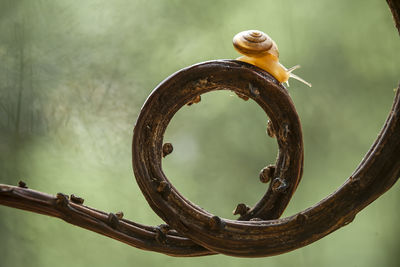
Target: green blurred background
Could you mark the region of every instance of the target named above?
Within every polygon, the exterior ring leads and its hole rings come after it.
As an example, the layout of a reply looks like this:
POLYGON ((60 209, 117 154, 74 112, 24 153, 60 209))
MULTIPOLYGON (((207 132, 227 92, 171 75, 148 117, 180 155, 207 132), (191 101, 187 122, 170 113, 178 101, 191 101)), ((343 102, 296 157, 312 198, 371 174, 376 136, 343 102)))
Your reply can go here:
MULTIPOLYGON (((94 0, 80 1, 46 0, 0 0, 0 183, 16 184, 23 179, 30 188, 54 194, 60 192, 82 196, 87 205, 111 212, 124 211, 126 218, 145 224, 155 225, 163 222, 151 211, 134 180, 131 165, 131 142, 133 125, 147 96, 158 83, 177 70, 202 61, 238 57, 231 44, 232 37, 241 30, 258 29, 266 32, 278 43, 282 63, 288 67, 298 64, 304 66, 295 73, 313 84, 311 89, 296 81, 291 82, 290 92, 302 121, 305 147, 305 169, 303 179, 284 216, 291 215, 316 203, 339 187, 356 167, 375 139, 389 111, 399 78, 399 39, 386 3, 382 0, 347 1, 309 0, 230 1, 94 0)), ((288 266, 399 266, 400 214, 396 205, 400 200, 398 183, 392 189, 360 213, 352 224, 307 247, 279 256, 256 259, 241 259, 221 255, 197 258, 176 258, 139 250, 56 219, 0 206, 0 266, 177 266, 243 266, 247 265, 288 266)), ((203 95, 201 103, 180 109, 169 126, 164 140, 174 144, 174 152, 164 160, 164 170, 171 181, 185 196, 209 211, 225 218, 234 218, 232 211, 238 202, 253 205, 267 188, 258 181, 258 171, 275 160, 277 149, 276 142, 265 134, 267 117, 253 101, 245 102, 227 91, 203 95)))

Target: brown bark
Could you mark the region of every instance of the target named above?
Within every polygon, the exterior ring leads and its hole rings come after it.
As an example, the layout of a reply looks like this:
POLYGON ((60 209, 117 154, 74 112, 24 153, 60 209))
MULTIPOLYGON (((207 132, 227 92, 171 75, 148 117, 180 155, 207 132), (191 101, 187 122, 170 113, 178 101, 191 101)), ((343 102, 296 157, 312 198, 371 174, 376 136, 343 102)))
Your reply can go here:
POLYGON ((400 0, 387 0, 387 2, 392 13, 394 22, 399 33, 400 33, 400 0))
POLYGON ((400 176, 400 94, 397 90, 393 108, 378 138, 357 169, 338 190, 314 206, 291 217, 275 220, 280 215, 296 186, 296 179, 290 180, 295 175, 301 173, 301 164, 293 157, 302 157, 302 152, 295 147, 302 143, 298 139, 301 135, 296 112, 287 91, 267 73, 255 67, 239 61, 212 61, 193 66, 183 70, 168 78, 153 91, 143 107, 135 127, 133 142, 133 164, 135 176, 142 191, 153 210, 174 229, 212 251, 234 256, 247 257, 269 256, 287 252, 311 243, 350 223, 357 213, 389 189, 400 176), (198 95, 213 90, 231 90, 240 95, 253 99, 263 108, 271 119, 279 145, 279 154, 273 179, 266 195, 250 212, 252 216, 243 219, 260 218, 263 220, 245 221, 226 220, 202 210, 179 193, 164 175, 161 164, 163 135, 172 117, 184 104, 189 102, 198 95), (258 88, 258 93, 254 94, 254 88, 258 88))
POLYGON ((125 219, 120 219, 114 214, 101 211, 82 205, 78 199, 59 193, 55 196, 25 188, 25 185, 20 183, 20 187, 0 184, 0 204, 45 215, 59 218, 69 223, 101 234, 141 249, 154 251, 175 256, 199 256, 211 253, 189 240, 181 237, 176 231, 171 230, 165 233, 163 225, 154 227, 142 225, 125 219), (72 199, 76 202, 75 204, 72 199))
MULTIPOLYGON (((6 185, 0 185, 0 204, 60 218, 70 223, 110 237, 138 248, 159 252, 175 256, 196 256, 222 253, 235 256, 248 257, 268 256, 283 253, 309 244, 350 223, 356 214, 389 189, 398 180, 400 172, 400 86, 397 91, 392 109, 380 134, 356 170, 338 190, 314 206, 288 218, 278 219, 286 206, 297 186, 302 174, 303 152, 300 126, 297 115, 287 92, 270 75, 253 66, 237 61, 212 61, 187 68, 170 77, 155 90, 145 104, 135 127, 133 143, 133 166, 138 183, 150 205, 158 215, 186 237, 164 225, 157 227, 145 226, 121 218, 115 214, 102 212, 82 205, 80 199, 59 194, 55 197, 47 194, 24 188, 22 183, 17 187, 6 185), (164 132, 175 112, 186 103, 191 103, 199 95, 210 90, 232 90, 245 99, 250 97, 257 102, 271 118, 273 127, 279 146, 279 155, 274 169, 267 171, 273 178, 266 194, 257 205, 248 211, 246 207, 242 210, 240 220, 236 221, 222 219, 201 209, 182 196, 169 182, 162 171, 161 162, 164 132)), ((396 0, 387 0, 397 27, 400 33, 400 2, 396 0)))

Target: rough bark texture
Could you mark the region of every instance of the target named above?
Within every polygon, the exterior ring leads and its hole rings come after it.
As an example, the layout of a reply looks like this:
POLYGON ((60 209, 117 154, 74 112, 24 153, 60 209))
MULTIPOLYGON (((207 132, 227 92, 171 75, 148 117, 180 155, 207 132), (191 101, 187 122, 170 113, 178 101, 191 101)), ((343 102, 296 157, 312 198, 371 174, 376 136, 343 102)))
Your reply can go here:
MULTIPOLYGON (((350 223, 357 213, 389 189, 398 180, 400 173, 400 86, 397 91, 392 109, 386 122, 378 137, 358 167, 339 189, 314 206, 288 218, 278 219, 288 203, 301 178, 303 159, 303 149, 300 123, 287 91, 267 73, 253 66, 237 61, 212 61, 193 66, 183 70, 170 77, 157 87, 144 105, 135 128, 133 143, 133 163, 135 175, 139 185, 154 211, 178 232, 165 225, 154 227, 141 225, 122 218, 117 214, 107 213, 84 206, 79 198, 66 196, 60 193, 54 196, 25 188, 22 182, 19 187, 0 184, 0 204, 59 218, 73 224, 110 237, 138 248, 159 252, 174 256, 198 256, 219 253, 243 257, 256 257, 280 254, 309 244, 350 223), (265 172, 273 177, 267 192, 259 202, 251 209, 241 208, 239 221, 226 220, 205 211, 183 197, 169 182, 162 171, 161 160, 163 153, 163 135, 171 118, 185 103, 197 103, 201 94, 211 90, 234 90, 243 99, 252 98, 262 107, 271 119, 273 132, 277 138, 279 149, 278 159, 274 167, 265 172)), ((397 27, 400 33, 400 2, 396 0, 387 0, 397 27)))
POLYGON ((299 138, 301 134, 297 116, 287 91, 266 73, 244 63, 236 61, 212 61, 190 67, 180 71, 160 84, 146 101, 136 124, 133 141, 133 164, 136 178, 141 189, 153 210, 174 229, 212 251, 234 256, 247 257, 256 257, 280 254, 309 244, 350 223, 358 212, 390 188, 398 178, 400 171, 400 147, 399 92, 397 92, 393 109, 380 135, 358 168, 337 191, 314 206, 291 217, 272 221, 279 216, 297 185, 295 175, 301 174, 301 164, 293 156, 302 157, 299 138), (264 220, 242 221, 225 220, 203 210, 183 197, 170 183, 163 173, 161 163, 163 135, 170 120, 178 109, 201 93, 225 89, 232 90, 239 94, 253 99, 264 109, 271 119, 277 136, 280 151, 273 179, 266 195, 249 213, 264 220), (252 92, 253 88, 260 88, 257 95, 252 92))
POLYGON ((179 235, 176 231, 170 230, 163 225, 154 227, 142 225, 125 219, 120 219, 114 214, 101 211, 79 204, 75 203, 66 195, 59 193, 55 196, 25 188, 0 184, 0 204, 45 215, 59 218, 69 223, 98 233, 120 241, 137 248, 163 253, 168 255, 184 257, 214 254, 189 240, 179 235))
POLYGON ((153 210, 173 228, 192 239, 196 236, 209 237, 209 241, 201 242, 198 238, 193 240, 209 247, 208 242, 214 243, 215 237, 219 235, 220 242, 233 249, 234 245, 229 242, 228 236, 234 240, 243 255, 247 254, 243 241, 249 237, 249 219, 257 220, 250 223, 255 225, 267 220, 276 219, 282 214, 297 186, 302 175, 303 153, 302 135, 299 119, 287 90, 266 72, 246 63, 232 60, 220 60, 207 62, 195 65, 177 72, 159 85, 147 100, 141 111, 134 130, 133 148, 133 168, 139 185, 153 210), (267 114, 272 123, 274 132, 278 143, 279 151, 272 179, 266 193, 256 205, 231 225, 228 221, 211 214, 192 203, 179 193, 167 179, 162 170, 163 136, 168 124, 174 115, 180 108, 195 99, 198 95, 215 90, 232 90, 244 99, 251 98, 259 104, 267 114), (225 231, 233 225, 237 227, 231 231, 225 231))

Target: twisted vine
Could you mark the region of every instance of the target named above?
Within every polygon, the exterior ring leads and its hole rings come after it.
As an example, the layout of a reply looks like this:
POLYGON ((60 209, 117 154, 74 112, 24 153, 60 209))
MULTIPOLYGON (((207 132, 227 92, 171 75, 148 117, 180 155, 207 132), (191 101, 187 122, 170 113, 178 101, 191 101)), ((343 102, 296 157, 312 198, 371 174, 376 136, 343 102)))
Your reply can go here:
MULTIPOLYGON (((133 141, 133 164, 135 176, 142 191, 153 210, 169 224, 154 227, 142 225, 122 218, 121 214, 108 213, 85 206, 80 198, 59 193, 55 196, 29 189, 22 182, 18 186, 0 185, 0 204, 59 218, 67 222, 115 239, 141 249, 149 250, 175 256, 198 256, 222 253, 233 256, 248 257, 269 256, 287 252, 311 243, 350 223, 356 214, 389 189, 396 182, 400 175, 400 85, 396 93, 392 109, 378 137, 358 167, 339 189, 315 205, 290 217, 279 219, 302 177, 303 149, 301 129, 297 114, 286 90, 267 73, 248 64, 236 61, 211 61, 184 69, 169 78, 156 88, 145 104, 137 121, 133 141), (162 141, 163 135, 170 120, 178 109, 185 104, 197 102, 200 94, 211 90, 233 90, 243 98, 251 98, 261 106, 271 119, 272 125, 279 147, 278 159, 273 167, 266 168, 263 173, 272 179, 267 191, 260 201, 251 209, 237 209, 240 216, 238 221, 224 219, 204 211, 183 197, 166 178, 161 167, 161 157, 167 154, 162 141)), ((400 33, 400 0, 387 0, 397 28, 400 33)))

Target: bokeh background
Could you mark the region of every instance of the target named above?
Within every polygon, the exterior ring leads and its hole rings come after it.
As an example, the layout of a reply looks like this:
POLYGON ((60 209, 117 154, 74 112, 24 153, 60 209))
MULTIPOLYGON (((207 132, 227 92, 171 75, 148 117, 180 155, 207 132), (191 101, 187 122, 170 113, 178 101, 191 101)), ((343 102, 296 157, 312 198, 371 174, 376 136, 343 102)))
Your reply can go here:
MULTIPOLYGON (((278 44, 282 62, 287 68, 300 63, 303 67, 295 73, 314 84, 311 89, 293 80, 289 89, 302 122, 305 147, 305 169, 303 179, 284 216, 291 215, 316 203, 339 187, 356 167, 375 139, 388 113, 399 79, 399 39, 385 1, 369 0, 358 1, 296 0, 225 1, 99 0, 74 1, 52 0, 0 0, 0 183, 16 184, 23 179, 30 188, 54 194, 60 192, 82 196, 86 204, 110 212, 123 211, 126 218, 145 224, 156 225, 163 222, 151 211, 134 180, 131 165, 131 146, 132 130, 141 106, 152 89, 165 78, 179 69, 202 61, 238 57, 231 44, 233 35, 242 30, 257 29, 267 32, 278 44)), ((205 266, 252 266, 400 266, 399 248, 400 242, 399 183, 360 213, 352 224, 307 247, 279 256, 255 259, 241 259, 221 255, 197 258, 176 258, 136 249, 116 241, 65 223, 60 220, 0 206, 0 267, 29 266, 205 266)), ((164 140, 174 144, 174 152, 163 161, 165 173, 177 188, 192 201, 213 213, 226 218, 234 218, 232 211, 238 202, 254 204, 267 188, 258 181, 258 173, 266 165, 274 162, 277 150, 276 142, 265 134, 267 117, 253 101, 245 102, 227 91, 204 94, 200 103, 180 110, 169 126, 164 140)))

